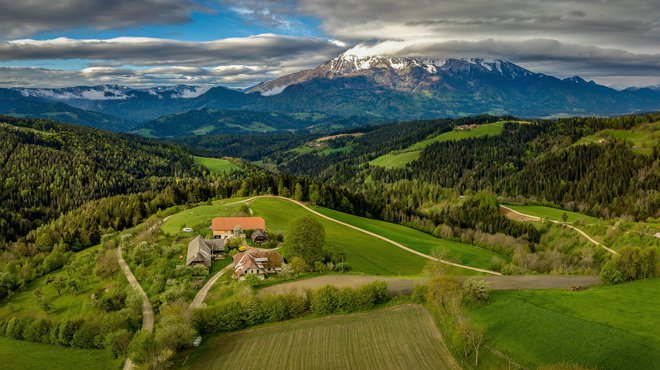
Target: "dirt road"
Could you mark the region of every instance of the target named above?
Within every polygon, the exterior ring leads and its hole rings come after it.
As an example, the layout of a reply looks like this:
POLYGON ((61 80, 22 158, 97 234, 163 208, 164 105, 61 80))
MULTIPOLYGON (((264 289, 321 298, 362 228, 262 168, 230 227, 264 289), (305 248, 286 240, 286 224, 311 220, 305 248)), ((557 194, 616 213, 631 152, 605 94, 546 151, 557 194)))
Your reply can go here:
POLYGON ((202 304, 211 287, 216 283, 218 279, 233 268, 233 263, 232 263, 216 273, 213 277, 206 282, 196 295, 190 305, 190 309, 199 308, 202 304))
MULTIPOLYGON (((374 276, 348 275, 329 275, 270 286, 258 291, 259 296, 278 294, 298 293, 328 285, 332 285, 339 288, 348 287, 358 287, 376 281, 383 281, 387 283, 391 294, 410 294, 415 286, 426 282, 425 278, 394 278, 374 276)), ((566 276, 544 275, 513 275, 509 276, 493 276, 479 277, 487 281, 494 290, 519 289, 566 289, 577 286, 588 287, 600 283, 599 276, 566 276)))
MULTIPOLYGON (((143 320, 141 330, 150 332, 153 331, 154 323, 154 316, 152 307, 146 294, 128 266, 122 256, 121 248, 117 248, 116 251, 120 268, 125 275, 130 284, 139 294, 142 298, 143 320)), ((134 368, 134 365, 128 357, 124 364, 123 370, 130 370, 134 368)))
MULTIPOLYGON (((501 204, 500 207, 502 214, 511 219, 518 221, 543 221, 543 219, 539 217, 525 214, 512 209, 501 204)), ((578 228, 567 222, 563 222, 556 220, 548 219, 548 221, 568 227, 576 231, 585 238, 592 243, 596 245, 601 247, 614 255, 618 255, 618 252, 606 246, 594 239, 585 232, 578 228)))

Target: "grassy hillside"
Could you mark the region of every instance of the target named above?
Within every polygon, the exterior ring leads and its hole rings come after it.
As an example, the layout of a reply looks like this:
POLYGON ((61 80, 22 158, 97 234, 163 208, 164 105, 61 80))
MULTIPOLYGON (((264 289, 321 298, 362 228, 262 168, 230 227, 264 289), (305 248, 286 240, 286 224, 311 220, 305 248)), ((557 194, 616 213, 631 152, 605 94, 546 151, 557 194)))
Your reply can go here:
POLYGON ((194 228, 199 225, 200 229, 208 229, 210 222, 213 217, 225 216, 229 216, 240 209, 241 203, 234 203, 246 198, 232 198, 214 201, 210 204, 200 206, 190 209, 182 211, 171 216, 161 225, 161 229, 164 233, 173 235, 179 232, 185 227, 190 227, 194 228))
POLYGON ((207 338, 196 351, 182 354, 175 364, 184 369, 263 369, 265 364, 284 369, 336 369, 343 368, 366 369, 372 368, 387 369, 406 369, 455 368, 454 362, 442 342, 431 317, 422 306, 404 305, 360 313, 293 322, 207 338))
POLYGON ((400 168, 405 167, 405 165, 419 158, 420 151, 407 151, 403 152, 395 152, 386 154, 378 157, 368 163, 373 166, 378 166, 386 168, 400 168))
POLYGON ((494 136, 502 133, 504 125, 504 120, 492 123, 479 125, 474 128, 462 130, 455 130, 441 134, 432 138, 417 143, 408 148, 411 150, 420 150, 436 142, 443 142, 453 140, 460 140, 477 137, 486 136, 494 136))
POLYGON ((194 156, 194 162, 198 164, 202 165, 209 169, 212 173, 219 174, 229 173, 233 170, 241 170, 241 167, 229 160, 221 158, 216 158, 202 157, 194 156))
POLYGON ((400 225, 377 220, 360 217, 321 207, 313 207, 317 211, 336 219, 378 234, 400 243, 410 248, 426 254, 432 254, 434 248, 438 248, 446 254, 445 258, 458 263, 470 266, 489 269, 491 260, 494 256, 505 257, 484 249, 468 244, 441 239, 420 231, 400 225))
POLYGON ((589 368, 608 369, 657 369, 660 362, 660 297, 656 294, 660 286, 660 278, 633 282, 616 286, 602 287, 580 292, 556 290, 528 291, 494 291, 490 304, 474 310, 471 314, 479 323, 487 327, 487 339, 490 345, 524 366, 535 367, 541 364, 554 364, 563 362, 578 363, 589 368))
POLYGON ((95 369, 99 370, 106 369, 111 370, 120 368, 124 359, 114 359, 110 351, 104 350, 84 349, 65 347, 15 340, 3 337, 0 337, 0 358, 2 358, 2 368, 6 370, 47 369, 57 370, 82 369, 95 369))
MULTIPOLYGON (((29 283, 24 290, 17 293, 9 299, 0 300, 0 320, 14 317, 23 318, 40 318, 49 319, 55 322, 66 318, 71 319, 86 318, 103 312, 89 297, 94 293, 108 289, 123 290, 128 285, 123 275, 117 274, 115 279, 102 279, 94 274, 86 274, 87 280, 81 281, 82 285, 78 290, 70 291, 71 290, 62 291, 60 295, 52 284, 47 284, 47 280, 67 276, 67 272, 63 269, 41 277, 29 283), (47 311, 40 307, 35 297, 36 290, 42 291, 45 300, 49 302, 50 307, 47 311)), ((96 255, 100 250, 100 245, 85 250, 75 255, 76 259, 85 260, 93 264, 91 270, 95 264, 96 255)))
MULTIPOLYGON (((352 266, 353 271, 379 275, 415 275, 421 272, 426 263, 425 259, 405 251, 381 240, 322 218, 314 216, 325 227, 326 235, 326 246, 346 255, 346 261, 352 266)), ((272 198, 260 198, 251 202, 250 206, 256 216, 265 217, 267 229, 279 232, 283 232, 291 220, 309 213, 297 205, 282 199, 272 198)))
POLYGON ((494 136, 502 133, 505 121, 499 121, 488 124, 483 124, 471 129, 463 130, 455 130, 443 133, 434 137, 421 141, 412 145, 406 149, 386 154, 375 159, 369 162, 372 166, 379 166, 387 168, 402 168, 407 164, 419 158, 420 152, 426 147, 434 143, 443 142, 453 140, 460 140, 484 136, 494 136))
POLYGON ((603 130, 591 135, 583 137, 576 142, 575 145, 597 143, 602 144, 613 139, 624 140, 632 145, 632 150, 640 154, 651 155, 655 146, 660 142, 660 122, 653 122, 655 123, 644 124, 629 130, 619 130, 611 129, 603 130))
MULTIPOLYGON (((425 265, 425 259, 400 249, 381 240, 319 217, 317 219, 324 225, 326 232, 326 245, 341 253, 345 254, 346 262, 352 266, 353 271, 379 275, 415 275, 420 273, 425 265)), ((222 216, 229 216, 240 209, 241 204, 223 205, 235 202, 240 198, 234 198, 215 202, 211 205, 205 205, 182 211, 170 217, 160 228, 165 232, 173 235, 181 231, 183 227, 196 227, 200 233, 204 233, 213 217, 222 216)), ((290 221, 309 213, 306 210, 288 201, 276 198, 258 198, 248 203, 255 216, 265 217, 267 230, 283 233, 290 221)))
POLYGON ((567 222, 573 222, 580 221, 586 224, 596 223, 598 219, 594 217, 579 213, 569 211, 557 208, 535 205, 518 205, 506 204, 507 207, 519 212, 526 214, 551 220, 561 221, 563 213, 566 213, 568 217, 567 222))

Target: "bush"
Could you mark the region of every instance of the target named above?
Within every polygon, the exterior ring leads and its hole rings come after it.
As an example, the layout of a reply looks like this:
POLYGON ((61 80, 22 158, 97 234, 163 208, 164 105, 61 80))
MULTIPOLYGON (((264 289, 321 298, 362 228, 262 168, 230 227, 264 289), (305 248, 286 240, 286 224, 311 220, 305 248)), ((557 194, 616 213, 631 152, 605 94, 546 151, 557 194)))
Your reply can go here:
POLYGON ((352 268, 349 263, 343 262, 339 262, 334 266, 334 270, 336 271, 343 272, 348 272, 352 270, 352 268))
POLYGON ((413 289, 411 296, 412 302, 422 304, 426 303, 426 298, 428 294, 428 287, 429 286, 420 284, 421 285, 416 285, 413 289))
POLYGON ((50 332, 52 328, 52 324, 49 320, 45 319, 37 319, 28 324, 24 331, 23 336, 25 340, 33 342, 44 343, 50 343, 50 332))
POLYGON ((335 312, 337 309, 337 288, 328 285, 310 292, 309 296, 310 308, 310 312, 317 314, 326 314, 335 312))
POLYGON ((104 341, 104 346, 112 352, 114 358, 124 357, 128 352, 128 347, 131 342, 132 334, 128 330, 124 329, 120 329, 110 333, 105 336, 104 341))
POLYGON ((153 341, 153 339, 150 332, 137 331, 130 343, 128 347, 128 353, 130 358, 136 363, 140 364, 146 362, 149 358, 151 352, 153 341))
POLYGON ((492 289, 486 281, 482 279, 471 278, 466 280, 463 284, 463 288, 465 296, 469 299, 474 302, 488 302, 490 295, 492 289))
POLYGON ((606 263, 603 266, 600 273, 601 280, 605 283, 609 285, 613 285, 617 284, 622 283, 626 280, 623 272, 619 270, 617 264, 614 260, 611 260, 606 263))
POLYGON ((17 318, 13 318, 9 320, 6 329, 6 336, 15 339, 23 339, 23 333, 27 324, 24 320, 17 318))

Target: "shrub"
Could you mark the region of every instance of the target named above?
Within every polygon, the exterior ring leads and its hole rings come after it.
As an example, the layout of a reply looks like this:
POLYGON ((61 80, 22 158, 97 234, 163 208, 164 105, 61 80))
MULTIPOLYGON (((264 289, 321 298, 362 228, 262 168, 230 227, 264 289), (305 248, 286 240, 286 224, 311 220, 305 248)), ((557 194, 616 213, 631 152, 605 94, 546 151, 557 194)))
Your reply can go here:
POLYGON ((412 302, 422 304, 426 303, 426 298, 428 294, 428 287, 429 286, 420 284, 421 285, 416 285, 413 289, 411 296, 412 302))
POLYGON ((238 330, 246 327, 245 315, 243 306, 238 302, 228 302, 216 306, 203 308, 193 311, 192 321, 195 328, 201 333, 225 332, 238 330))
POLYGON ((49 320, 45 319, 37 319, 28 324, 23 333, 24 339, 28 341, 43 343, 50 343, 50 332, 52 328, 52 324, 49 320))
POLYGON ((619 284, 625 281, 625 277, 623 272, 619 270, 617 264, 613 259, 604 264, 601 270, 600 275, 602 281, 609 285, 619 284))
POLYGON ((389 289, 387 283, 382 281, 378 281, 372 283, 366 286, 373 290, 375 297, 374 304, 378 304, 383 303, 387 301, 389 297, 389 289))
POLYGON ((65 346, 69 346, 73 345, 74 336, 79 329, 83 322, 82 320, 75 320, 65 319, 60 323, 59 328, 57 340, 55 344, 57 344, 65 346))
POLYGON ((17 318, 13 318, 9 320, 6 329, 6 336, 15 339, 23 339, 23 333, 25 329, 26 323, 24 320, 17 318))
POLYGON ((463 283, 463 287, 464 293, 466 297, 474 302, 488 302, 490 297, 491 287, 486 281, 482 279, 470 278, 463 283))
POLYGON ((148 332, 138 331, 134 336, 129 345, 128 348, 129 357, 135 362, 139 364, 146 362, 148 360, 152 345, 153 341, 151 334, 148 332))
POLYGON ((339 262, 334 266, 334 270, 336 271, 343 272, 348 272, 352 270, 352 268, 349 263, 343 262, 339 262))
POLYGON ((112 352, 114 358, 122 357, 126 355, 128 351, 129 344, 131 343, 132 334, 128 330, 124 329, 120 329, 110 333, 105 336, 104 341, 104 346, 112 352))
POLYGON ((95 338, 99 333, 99 329, 95 322, 89 321, 84 321, 75 333, 73 337, 72 345, 77 347, 84 348, 97 348, 95 338))
POLYGON ((328 285, 310 292, 309 298, 310 306, 310 312, 317 314, 326 314, 335 312, 337 309, 337 288, 328 285))

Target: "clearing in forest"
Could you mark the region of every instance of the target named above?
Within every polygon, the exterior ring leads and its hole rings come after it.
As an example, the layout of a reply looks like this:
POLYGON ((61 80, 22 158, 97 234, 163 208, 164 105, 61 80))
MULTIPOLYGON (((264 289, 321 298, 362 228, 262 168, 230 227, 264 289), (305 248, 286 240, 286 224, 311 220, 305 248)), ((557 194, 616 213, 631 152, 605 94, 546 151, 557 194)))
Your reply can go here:
POLYGON ((505 121, 500 121, 492 123, 479 125, 475 127, 467 129, 456 129, 419 142, 401 151, 395 151, 381 156, 369 162, 372 166, 378 166, 388 168, 403 168, 407 164, 418 159, 420 154, 423 149, 432 144, 440 142, 444 142, 454 140, 461 140, 485 136, 493 136, 501 134, 503 130, 505 121))
POLYGON ((233 170, 239 171, 243 169, 228 159, 219 158, 201 157, 195 156, 194 159, 195 163, 199 164, 209 169, 212 173, 219 174, 229 173, 233 170))

